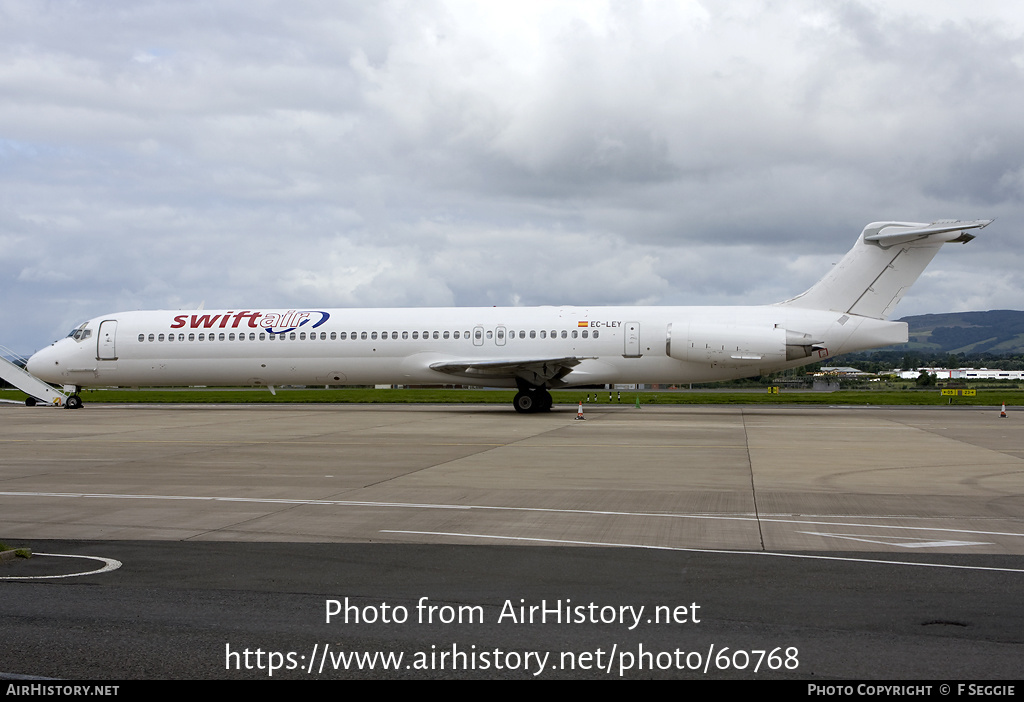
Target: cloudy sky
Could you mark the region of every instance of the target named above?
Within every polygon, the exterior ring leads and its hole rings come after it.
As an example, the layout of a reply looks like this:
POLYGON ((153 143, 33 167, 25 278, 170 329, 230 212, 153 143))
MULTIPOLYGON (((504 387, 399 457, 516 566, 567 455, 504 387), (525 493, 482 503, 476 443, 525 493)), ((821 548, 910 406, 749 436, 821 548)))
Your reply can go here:
POLYGON ((658 2, 543 1, 161 2, 0 0, 0 343, 31 353, 90 316, 128 309, 390 306, 581 304, 756 304, 784 299, 804 290, 849 248, 864 225, 874 220, 998 219, 968 246, 948 245, 899 307, 896 315, 1024 306, 1024 11, 1009 2, 912 1, 658 2))

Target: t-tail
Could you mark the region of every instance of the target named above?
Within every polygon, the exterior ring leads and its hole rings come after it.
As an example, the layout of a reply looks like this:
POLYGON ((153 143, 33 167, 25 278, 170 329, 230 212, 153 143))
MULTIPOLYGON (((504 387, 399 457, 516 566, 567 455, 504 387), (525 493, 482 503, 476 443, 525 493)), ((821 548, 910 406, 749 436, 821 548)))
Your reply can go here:
POLYGON ((804 293, 779 304, 793 307, 820 310, 828 310, 878 319, 887 319, 898 303, 945 243, 965 243, 975 238, 968 230, 984 228, 994 220, 955 221, 943 220, 931 224, 902 222, 875 222, 866 226, 855 245, 829 273, 804 293))

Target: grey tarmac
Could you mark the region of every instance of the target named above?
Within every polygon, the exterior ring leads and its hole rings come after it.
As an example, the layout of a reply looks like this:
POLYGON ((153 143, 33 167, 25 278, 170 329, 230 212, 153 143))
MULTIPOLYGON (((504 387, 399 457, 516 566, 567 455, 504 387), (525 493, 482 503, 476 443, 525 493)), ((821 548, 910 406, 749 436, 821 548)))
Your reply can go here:
MULTIPOLYGON (((82 554, 121 561, 118 570, 58 581, 9 579, 96 569, 71 559, 38 558, 0 567, 5 673, 97 679, 145 677, 266 678, 266 669, 225 666, 225 645, 311 657, 316 644, 447 654, 447 666, 464 654, 494 650, 576 652, 578 668, 557 667, 550 656, 543 677, 619 677, 595 664, 595 652, 671 651, 744 651, 726 670, 622 670, 622 677, 737 677, 994 678, 1019 676, 1024 610, 1018 600, 1024 578, 1024 449, 1017 413, 1000 420, 997 408, 600 407, 575 422, 575 407, 527 417, 485 406, 89 406, 80 411, 0 406, 0 539, 46 553, 82 554), (370 615, 385 601, 413 612, 419 600, 481 607, 488 621, 472 624, 323 623, 325 600, 358 597, 370 615), (509 606, 567 608, 570 602, 593 612, 679 610, 698 605, 701 622, 621 626, 608 622, 498 624, 496 615, 509 606), (756 672, 741 666, 749 650, 799 648, 799 666, 756 672)), ((320 677, 532 677, 537 672, 489 662, 487 670, 450 670, 436 657, 430 670, 333 670, 320 677)), ((310 677, 297 665, 273 677, 310 677)))

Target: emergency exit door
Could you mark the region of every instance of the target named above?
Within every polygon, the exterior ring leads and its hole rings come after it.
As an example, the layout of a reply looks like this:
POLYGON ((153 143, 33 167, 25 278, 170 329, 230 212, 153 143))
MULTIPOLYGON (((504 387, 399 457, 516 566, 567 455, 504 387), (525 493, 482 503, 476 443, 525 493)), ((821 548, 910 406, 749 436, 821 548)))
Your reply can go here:
POLYGON ((639 322, 626 322, 624 325, 624 351, 623 356, 629 358, 637 358, 642 357, 639 330, 639 322))

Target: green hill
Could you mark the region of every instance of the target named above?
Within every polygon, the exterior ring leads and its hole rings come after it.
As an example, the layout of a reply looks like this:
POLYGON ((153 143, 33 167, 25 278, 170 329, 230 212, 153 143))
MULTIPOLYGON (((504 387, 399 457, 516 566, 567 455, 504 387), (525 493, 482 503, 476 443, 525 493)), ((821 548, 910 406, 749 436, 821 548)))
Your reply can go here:
POLYGON ((921 315, 905 317, 899 320, 909 324, 909 345, 888 348, 918 351, 934 354, 942 353, 949 354, 963 353, 967 354, 990 353, 999 355, 1024 353, 1024 311, 1006 310, 921 315))

